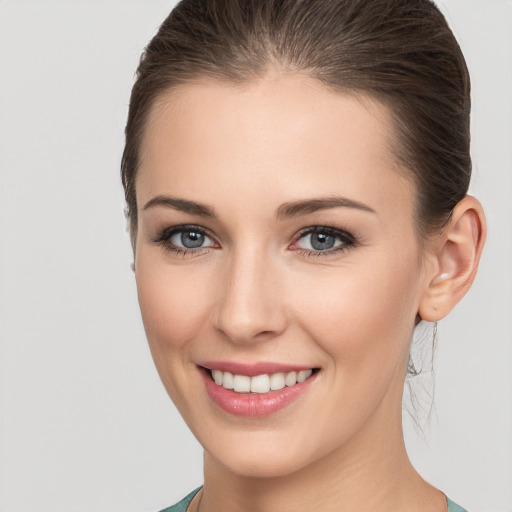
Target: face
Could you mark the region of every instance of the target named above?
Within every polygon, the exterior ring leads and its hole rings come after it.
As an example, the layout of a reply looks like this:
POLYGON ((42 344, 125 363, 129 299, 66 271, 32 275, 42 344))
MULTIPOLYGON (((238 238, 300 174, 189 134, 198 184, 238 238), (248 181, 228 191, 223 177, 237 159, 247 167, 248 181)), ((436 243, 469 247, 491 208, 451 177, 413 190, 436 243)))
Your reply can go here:
POLYGON ((276 74, 240 87, 208 81, 182 85, 160 97, 151 112, 142 147, 142 162, 136 185, 139 221, 136 243, 136 276, 140 307, 153 358, 165 388, 211 460, 240 475, 279 476, 304 468, 326 457, 344 457, 355 448, 377 451, 385 442, 383 436, 400 430, 401 399, 409 347, 421 296, 426 283, 424 264, 413 221, 415 187, 398 169, 390 150, 392 131, 385 106, 367 98, 328 91, 311 78, 276 74))

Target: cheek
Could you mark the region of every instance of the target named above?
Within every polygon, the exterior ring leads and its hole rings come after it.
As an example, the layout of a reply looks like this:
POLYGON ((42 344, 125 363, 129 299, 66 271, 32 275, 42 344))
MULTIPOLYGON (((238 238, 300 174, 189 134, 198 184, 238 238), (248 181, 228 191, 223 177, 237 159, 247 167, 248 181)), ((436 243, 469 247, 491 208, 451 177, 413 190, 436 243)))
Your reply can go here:
POLYGON ((181 268, 162 268, 162 265, 152 264, 150 260, 139 264, 136 274, 138 297, 144 325, 151 350, 154 352, 179 350, 185 346, 188 340, 192 339, 204 323, 206 312, 205 306, 208 302, 207 293, 204 277, 196 271, 188 271, 181 268))
POLYGON ((163 265, 161 259, 157 261, 150 257, 146 258, 141 256, 137 261, 136 270, 137 293, 147 339, 154 363, 167 392, 186 420, 191 415, 190 404, 197 403, 197 389, 189 386, 191 374, 196 375, 195 366, 191 360, 190 350, 196 340, 202 338, 201 331, 207 323, 208 311, 208 298, 204 278, 196 271, 163 265))
POLYGON ((399 361, 401 365, 407 353, 414 328, 417 309, 417 291, 415 285, 418 281, 418 269, 408 261, 401 264, 395 264, 384 260, 370 265, 339 269, 327 278, 313 281, 307 287, 308 293, 297 293, 297 300, 300 304, 299 320, 302 325, 330 357, 337 366, 353 373, 395 365, 399 361), (400 272, 395 272, 395 268, 400 268, 400 272))

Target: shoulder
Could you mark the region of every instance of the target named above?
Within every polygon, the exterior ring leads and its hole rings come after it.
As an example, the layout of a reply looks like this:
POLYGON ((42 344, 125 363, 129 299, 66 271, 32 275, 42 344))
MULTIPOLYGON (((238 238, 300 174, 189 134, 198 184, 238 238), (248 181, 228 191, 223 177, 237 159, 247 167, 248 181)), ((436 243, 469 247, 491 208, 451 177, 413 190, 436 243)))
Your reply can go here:
MULTIPOLYGON (((201 488, 201 486, 190 493, 178 503, 161 511, 162 512, 185 512, 188 506, 194 497, 201 488)), ((457 508, 454 512, 458 512, 457 508)))
POLYGON ((447 497, 447 503, 448 505, 447 512, 468 512, 467 510, 458 505, 452 501, 447 497))

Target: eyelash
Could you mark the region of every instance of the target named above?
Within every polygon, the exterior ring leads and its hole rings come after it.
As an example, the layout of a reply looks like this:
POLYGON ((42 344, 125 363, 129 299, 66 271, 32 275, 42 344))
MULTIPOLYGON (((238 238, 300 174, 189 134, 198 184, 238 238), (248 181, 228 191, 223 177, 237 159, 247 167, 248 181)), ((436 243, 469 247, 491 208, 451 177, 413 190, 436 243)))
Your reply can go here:
MULTIPOLYGON (((322 251, 298 248, 293 250, 299 254, 306 257, 315 258, 330 256, 337 253, 342 253, 358 245, 355 237, 347 231, 332 227, 326 226, 313 226, 304 229, 298 234, 294 240, 293 244, 309 235, 316 233, 326 234, 334 237, 342 243, 333 248, 322 251)), ((164 229, 152 242, 163 247, 167 251, 181 257, 191 257, 203 252, 212 246, 193 248, 183 248, 175 245, 170 242, 170 238, 174 235, 179 233, 192 232, 209 238, 215 240, 209 233, 199 226, 193 225, 181 225, 164 229)))
POLYGON ((294 250, 298 253, 307 257, 315 258, 331 256, 338 253, 342 253, 356 246, 357 244, 355 237, 347 231, 327 226, 312 226, 301 231, 294 241, 294 244, 307 236, 315 233, 320 234, 324 234, 332 236, 341 241, 341 245, 323 251, 317 250, 302 249, 300 248, 294 250))
POLYGON ((170 241, 172 236, 179 233, 192 232, 213 239, 213 238, 208 232, 196 225, 181 225, 164 229, 152 242, 162 246, 167 251, 182 257, 193 256, 203 252, 210 247, 184 248, 173 245, 170 241))

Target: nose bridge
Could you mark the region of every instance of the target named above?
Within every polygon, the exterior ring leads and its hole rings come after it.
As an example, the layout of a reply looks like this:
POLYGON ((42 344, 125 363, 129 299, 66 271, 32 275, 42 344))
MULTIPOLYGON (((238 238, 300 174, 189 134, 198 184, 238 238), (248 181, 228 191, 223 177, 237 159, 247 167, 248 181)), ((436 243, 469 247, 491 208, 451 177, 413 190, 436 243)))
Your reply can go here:
POLYGON ((242 343, 271 338, 279 334, 286 328, 286 314, 284 310, 284 305, 280 303, 279 282, 282 277, 275 260, 265 251, 255 247, 246 246, 232 252, 225 265, 225 272, 218 302, 216 306, 215 323, 217 329, 221 331, 233 342, 242 343))

